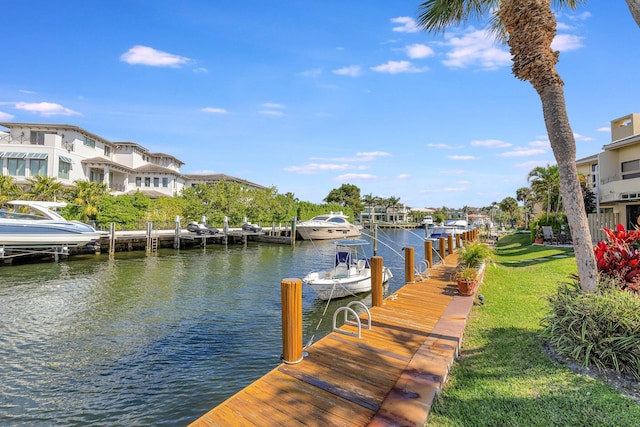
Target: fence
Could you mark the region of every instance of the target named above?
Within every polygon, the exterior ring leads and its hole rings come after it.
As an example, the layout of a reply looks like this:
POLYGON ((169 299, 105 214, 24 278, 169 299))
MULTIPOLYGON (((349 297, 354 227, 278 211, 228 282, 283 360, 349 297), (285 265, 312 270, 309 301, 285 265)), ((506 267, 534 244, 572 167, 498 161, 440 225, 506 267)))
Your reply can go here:
POLYGON ((588 219, 589 227, 591 234, 591 238, 593 242, 596 242, 605 240, 605 235, 603 231, 603 228, 615 229, 619 221, 619 213, 602 213, 600 214, 588 214, 588 219))

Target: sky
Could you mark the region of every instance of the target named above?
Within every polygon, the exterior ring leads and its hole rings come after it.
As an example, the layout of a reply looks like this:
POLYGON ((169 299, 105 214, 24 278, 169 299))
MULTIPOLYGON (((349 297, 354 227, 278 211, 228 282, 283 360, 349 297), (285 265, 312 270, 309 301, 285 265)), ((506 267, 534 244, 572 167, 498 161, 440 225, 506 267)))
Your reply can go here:
MULTIPOLYGON (((555 164, 546 133, 540 99, 530 83, 514 78, 508 48, 495 42, 483 23, 472 21, 441 34, 426 33, 417 27, 419 0, 269 0, 221 1, 199 0, 0 0, 3 12, 0 77, 0 121, 68 124, 78 126, 113 142, 130 140, 152 151, 170 154, 184 162, 182 173, 223 173, 292 194, 298 199, 320 204, 330 191, 346 183, 358 186, 362 195, 400 198, 400 202, 412 207, 483 207, 515 195, 516 189, 528 186, 527 175, 534 167, 555 164)), ((567 108, 579 158, 599 152, 610 140, 610 120, 640 111, 640 32, 623 1, 590 1, 574 11, 557 11, 558 31, 552 47, 560 52, 557 68, 565 84, 567 108)))

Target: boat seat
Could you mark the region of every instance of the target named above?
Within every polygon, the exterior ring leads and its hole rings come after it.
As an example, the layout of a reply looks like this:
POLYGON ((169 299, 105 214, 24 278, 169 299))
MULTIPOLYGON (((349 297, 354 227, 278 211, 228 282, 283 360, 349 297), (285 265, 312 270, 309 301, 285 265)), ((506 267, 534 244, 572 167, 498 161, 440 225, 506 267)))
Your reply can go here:
POLYGON ((339 278, 348 277, 349 275, 349 267, 347 263, 342 262, 337 265, 334 270, 334 277, 339 278))
POLYGON ((362 269, 366 268, 366 264, 367 264, 365 260, 363 259, 361 259, 357 261, 357 268, 358 270, 362 270, 362 269))

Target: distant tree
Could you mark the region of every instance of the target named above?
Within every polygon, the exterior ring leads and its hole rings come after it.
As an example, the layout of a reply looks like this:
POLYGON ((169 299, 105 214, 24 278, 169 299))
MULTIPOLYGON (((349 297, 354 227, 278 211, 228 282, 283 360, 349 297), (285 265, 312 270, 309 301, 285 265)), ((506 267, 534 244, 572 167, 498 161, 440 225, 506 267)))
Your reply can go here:
POLYGON ((519 207, 515 198, 511 197, 507 197, 501 201, 499 205, 502 211, 507 214, 510 223, 512 228, 514 227, 516 219, 518 218, 519 211, 519 207))
POLYGON ((597 213, 596 195, 591 189, 587 180, 583 175, 580 175, 580 181, 583 194, 585 209, 587 213, 597 213))
POLYGON ((351 184, 342 184, 339 188, 331 190, 330 192, 323 201, 327 203, 335 203, 345 207, 349 207, 353 212, 353 214, 357 216, 362 210, 360 191, 359 187, 351 184))
POLYGON ((391 197, 384 199, 385 214, 390 207, 392 209, 393 217, 395 223, 395 215, 397 211, 397 207, 400 201, 400 197, 391 196, 391 197))
POLYGON ((552 211, 560 211, 560 178, 557 165, 547 165, 547 167, 538 166, 528 173, 528 178, 536 201, 542 203, 546 211, 547 221, 552 211))
POLYGON ((525 228, 528 228, 529 219, 532 212, 531 204, 532 198, 532 192, 531 188, 527 187, 522 187, 516 190, 516 200, 523 202, 523 212, 525 223, 525 228))
POLYGON ((140 222, 144 220, 148 213, 147 209, 140 208, 145 205, 140 202, 140 197, 146 197, 140 191, 138 196, 132 195, 122 195, 116 196, 110 195, 106 195, 98 202, 96 207, 98 212, 96 219, 97 224, 102 227, 106 227, 112 223, 116 224, 121 229, 135 229, 141 226, 140 222))

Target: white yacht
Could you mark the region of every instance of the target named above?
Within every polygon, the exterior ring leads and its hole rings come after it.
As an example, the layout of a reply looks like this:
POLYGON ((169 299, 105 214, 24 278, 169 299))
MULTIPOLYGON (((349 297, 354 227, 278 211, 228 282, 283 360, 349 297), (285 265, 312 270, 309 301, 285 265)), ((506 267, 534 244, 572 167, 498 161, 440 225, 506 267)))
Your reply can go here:
POLYGON ((31 248, 42 247, 49 247, 57 245, 74 246, 79 246, 98 240, 104 233, 96 231, 93 227, 78 221, 69 221, 53 210, 67 205, 63 202, 52 202, 15 200, 6 203, 12 206, 13 210, 0 209, 0 246, 25 247, 31 248))
POLYGON ((329 214, 317 216, 309 220, 300 222, 296 225, 296 229, 303 240, 317 240, 338 239, 361 236, 361 227, 350 223, 347 219, 349 217, 341 212, 332 212, 329 214))

